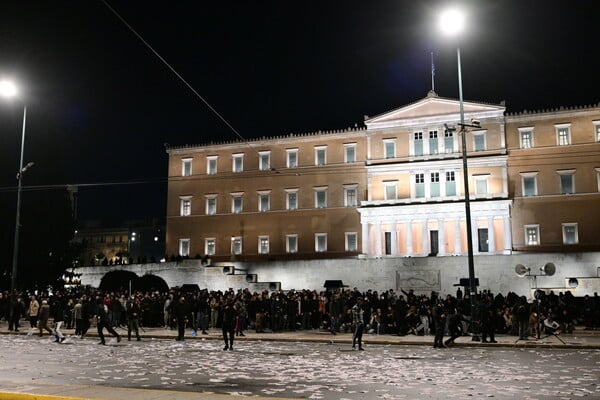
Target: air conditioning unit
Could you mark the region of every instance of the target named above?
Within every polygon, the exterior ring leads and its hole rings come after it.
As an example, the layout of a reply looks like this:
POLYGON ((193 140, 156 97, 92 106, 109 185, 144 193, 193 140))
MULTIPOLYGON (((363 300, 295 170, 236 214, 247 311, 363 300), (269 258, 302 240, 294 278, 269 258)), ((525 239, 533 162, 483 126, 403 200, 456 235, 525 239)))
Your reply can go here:
POLYGON ((249 283, 257 283, 257 274, 247 274, 246 277, 246 282, 249 283))
POLYGON ((269 285, 269 290, 272 291, 277 291, 281 290, 281 283, 279 282, 270 282, 269 285))
POLYGON ((222 270, 223 274, 226 275, 233 275, 235 272, 235 267, 233 266, 224 266, 222 270))

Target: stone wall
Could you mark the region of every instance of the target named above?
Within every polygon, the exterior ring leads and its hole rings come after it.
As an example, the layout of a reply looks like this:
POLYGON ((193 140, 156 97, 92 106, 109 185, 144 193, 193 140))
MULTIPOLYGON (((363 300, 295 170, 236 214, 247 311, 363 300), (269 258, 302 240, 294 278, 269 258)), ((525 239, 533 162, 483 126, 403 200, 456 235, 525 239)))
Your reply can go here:
MULTIPOLYGON (((133 272, 140 276, 152 274, 162 278, 171 287, 187 284, 197 284, 201 287, 218 290, 248 288, 253 291, 271 290, 279 287, 284 290, 305 288, 321 290, 325 280, 342 280, 345 285, 363 290, 370 289, 381 291, 391 289, 398 290, 411 288, 420 293, 429 293, 434 290, 443 294, 454 293, 460 278, 468 278, 467 257, 448 257, 396 258, 357 258, 341 260, 318 260, 253 263, 224 263, 203 267, 199 260, 186 260, 179 263, 141 264, 107 267, 87 267, 75 271, 82 274, 82 284, 98 287, 105 273, 115 270, 124 270, 133 272), (226 275, 223 270, 223 266, 235 266, 235 275, 226 275), (257 283, 247 282, 246 274, 257 274, 257 283)), ((488 256, 474 256, 475 275, 479 280, 479 290, 488 289, 495 293, 515 292, 520 295, 530 296, 532 287, 565 290, 568 278, 595 278, 592 285, 586 282, 586 288, 572 289, 573 294, 580 297, 600 290, 600 280, 598 273, 600 265, 600 253, 548 254, 527 254, 488 256), (531 269, 531 274, 540 275, 540 268, 549 262, 556 264, 556 273, 552 276, 518 277, 515 271, 516 264, 522 264, 531 269)))

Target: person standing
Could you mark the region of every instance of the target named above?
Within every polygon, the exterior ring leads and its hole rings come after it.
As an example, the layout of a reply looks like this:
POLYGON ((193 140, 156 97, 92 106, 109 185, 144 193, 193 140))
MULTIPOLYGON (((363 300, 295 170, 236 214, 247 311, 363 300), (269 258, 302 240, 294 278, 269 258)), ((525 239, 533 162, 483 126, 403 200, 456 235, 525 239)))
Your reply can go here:
POLYGON ((38 301, 37 300, 35 295, 32 295, 30 300, 29 307, 27 313, 29 320, 31 329, 35 329, 37 327, 37 323, 38 319, 39 311, 40 306, 38 301))
MULTIPOLYGON (((25 310, 25 306, 20 295, 17 295, 15 300, 11 302, 10 307, 9 327, 9 331, 13 331, 18 332, 20 318, 24 315, 25 310)), ((10 295, 13 296, 15 295, 10 295)))
POLYGON ((530 318, 530 310, 529 305, 525 296, 521 296, 518 301, 513 308, 513 315, 517 318, 519 340, 526 340, 528 337, 528 330, 530 318))
POLYGON ((363 301, 362 297, 358 297, 356 304, 352 308, 352 319, 353 323, 354 331, 352 342, 352 348, 356 350, 356 343, 358 343, 358 350, 363 352, 364 348, 362 346, 362 339, 364 327, 364 316, 363 301))
POLYGON ((141 341, 139 333, 139 320, 141 313, 141 305, 139 300, 136 296, 131 296, 131 300, 126 303, 126 311, 128 331, 128 341, 131 341, 131 335, 133 329, 137 341, 141 341))
POLYGON ((172 305, 172 312, 173 322, 177 324, 178 335, 176 339, 178 341, 183 341, 185 334, 185 329, 191 310, 189 303, 187 303, 185 297, 181 296, 177 302, 172 305))
POLYGON ((446 316, 443 303, 440 299, 437 299, 433 308, 432 309, 432 315, 434 335, 434 341, 433 348, 444 348, 446 347, 443 342, 443 339, 446 322, 446 316))
POLYGON ((82 337, 83 327, 82 310, 82 306, 81 299, 77 299, 75 304, 73 308, 73 316, 75 327, 75 336, 82 337))
POLYGON ((236 314, 237 314, 235 305, 232 300, 227 300, 222 310, 223 314, 222 331, 225 345, 223 350, 233 350, 234 336, 235 332, 236 318, 236 314))
POLYGON ((101 341, 99 344, 106 345, 104 336, 103 331, 105 327, 109 333, 110 333, 117 338, 117 342, 121 341, 120 335, 116 332, 112 326, 108 313, 108 308, 106 304, 104 304, 103 300, 100 296, 97 300, 96 314, 97 322, 97 331, 101 341))

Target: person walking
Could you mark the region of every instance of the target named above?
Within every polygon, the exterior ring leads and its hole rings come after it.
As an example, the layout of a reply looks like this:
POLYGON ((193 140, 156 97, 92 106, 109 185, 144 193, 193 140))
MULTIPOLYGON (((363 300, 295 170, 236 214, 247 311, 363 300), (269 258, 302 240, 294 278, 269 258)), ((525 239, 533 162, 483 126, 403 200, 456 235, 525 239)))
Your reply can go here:
POLYGON ((356 345, 358 342, 358 350, 363 352, 364 348, 362 346, 362 339, 364 327, 364 320, 363 297, 358 297, 356 304, 352 308, 352 318, 354 330, 352 342, 352 349, 356 349, 356 345))
POLYGON ((103 300, 100 296, 97 300, 96 308, 97 328, 98 335, 100 338, 100 345, 106 345, 105 338, 103 331, 105 327, 109 333, 116 337, 117 341, 118 342, 122 341, 120 335, 116 332, 112 326, 108 313, 108 307, 104 304, 103 300))
POLYGON ((55 342, 62 343, 65 339, 65 338, 61 331, 61 328, 64 323, 64 319, 65 309, 66 305, 60 293, 58 293, 56 298, 51 308, 51 312, 54 320, 53 331, 55 338, 55 342))
POLYGON ((42 300, 42 304, 40 307, 38 321, 39 336, 42 337, 44 330, 53 335, 53 331, 47 326, 50 313, 50 307, 48 304, 47 300, 42 300))

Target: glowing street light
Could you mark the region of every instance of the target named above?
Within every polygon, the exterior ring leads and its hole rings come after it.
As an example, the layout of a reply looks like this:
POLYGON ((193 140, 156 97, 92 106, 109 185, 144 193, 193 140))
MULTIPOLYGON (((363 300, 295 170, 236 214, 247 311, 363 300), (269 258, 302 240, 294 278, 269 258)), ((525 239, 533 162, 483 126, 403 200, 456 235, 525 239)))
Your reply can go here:
MULTIPOLYGON (((13 253, 11 280, 11 299, 14 299, 16 295, 17 285, 18 253, 19 245, 20 223, 21 194, 22 190, 22 175, 35 163, 31 162, 24 166, 23 164, 26 124, 27 107, 23 103, 23 113, 22 134, 20 154, 20 160, 19 169, 16 176, 18 182, 17 191, 17 197, 16 216, 13 253)), ((17 87, 12 82, 6 81, 0 81, 0 95, 9 98, 17 97, 18 93, 17 87)))
MULTIPOLYGON (((467 163, 466 126, 472 126, 479 127, 478 124, 465 124, 462 82, 461 65, 460 46, 457 45, 457 56, 458 78, 460 119, 462 152, 465 205, 466 230, 467 242, 470 302, 471 308, 471 325, 474 320, 474 299, 476 294, 474 264, 470 200, 468 168, 467 163)), ((463 12, 456 8, 452 8, 443 12, 440 16, 439 25, 440 29, 446 36, 457 37, 464 31, 466 17, 463 12)), ((476 338, 474 334, 473 339, 476 338)))

